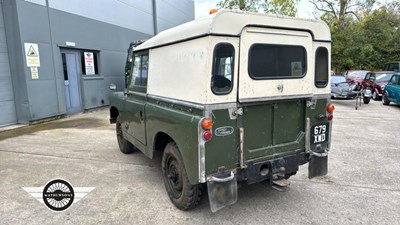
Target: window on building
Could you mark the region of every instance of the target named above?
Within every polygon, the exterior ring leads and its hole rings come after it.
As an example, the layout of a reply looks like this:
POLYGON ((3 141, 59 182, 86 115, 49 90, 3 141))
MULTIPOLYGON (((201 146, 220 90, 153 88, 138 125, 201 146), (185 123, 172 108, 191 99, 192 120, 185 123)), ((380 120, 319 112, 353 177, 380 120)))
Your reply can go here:
POLYGON ((98 58, 99 52, 97 51, 83 50, 81 53, 81 60, 82 74, 85 75, 97 75, 99 74, 98 67, 98 58))
POLYGON ((323 88, 327 86, 329 77, 329 57, 328 50, 324 47, 320 47, 316 49, 315 66, 315 86, 319 88, 323 88))
POLYGON ((149 57, 148 56, 148 51, 144 52, 135 53, 133 58, 132 71, 131 82, 131 86, 140 86, 145 87, 147 86, 148 68, 149 57))
POLYGON ((249 57, 248 70, 249 74, 252 79, 266 79, 299 78, 304 76, 306 72, 306 51, 304 47, 300 46, 281 45, 263 44, 255 44, 250 47, 249 53, 249 57))
POLYGON ((64 80, 67 81, 68 81, 68 72, 67 68, 66 57, 65 53, 62 53, 62 58, 63 68, 64 80))
POLYGON ((234 48, 231 44, 227 43, 221 43, 216 46, 214 50, 213 66, 212 73, 212 77, 211 86, 213 93, 218 95, 225 94, 231 92, 233 86, 233 82, 234 60, 234 48))

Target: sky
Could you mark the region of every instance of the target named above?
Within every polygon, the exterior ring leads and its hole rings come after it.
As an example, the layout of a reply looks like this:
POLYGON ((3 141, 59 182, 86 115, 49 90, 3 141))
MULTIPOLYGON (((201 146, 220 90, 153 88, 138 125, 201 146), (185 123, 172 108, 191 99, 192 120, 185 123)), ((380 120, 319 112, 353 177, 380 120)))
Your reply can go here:
MULTIPOLYGON (((195 0, 195 18, 199 18, 208 15, 209 11, 214 8, 217 8, 216 5, 220 0, 195 0)), ((312 14, 313 9, 313 5, 307 0, 300 0, 299 4, 298 5, 298 9, 297 16, 301 18, 314 18, 312 14)))

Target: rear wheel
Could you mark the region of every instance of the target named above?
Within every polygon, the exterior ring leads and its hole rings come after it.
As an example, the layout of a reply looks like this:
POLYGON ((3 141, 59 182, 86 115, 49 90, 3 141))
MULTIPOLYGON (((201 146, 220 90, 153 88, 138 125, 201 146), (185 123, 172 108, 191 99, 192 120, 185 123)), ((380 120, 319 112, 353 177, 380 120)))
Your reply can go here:
POLYGON ((390 103, 390 101, 387 97, 386 93, 384 93, 382 97, 382 104, 385 105, 389 105, 390 103))
POLYGON ((162 167, 163 177, 164 183, 168 193, 170 199, 174 205, 178 208, 182 210, 188 210, 194 208, 198 203, 200 199, 200 189, 198 184, 192 186, 190 183, 184 166, 182 157, 178 149, 178 148, 174 142, 170 142, 165 148, 163 155, 162 162, 162 167))
POLYGON ((116 133, 119 147, 121 152, 125 154, 129 154, 129 153, 133 152, 134 148, 132 144, 124 138, 121 125, 120 116, 118 116, 116 122, 116 133))

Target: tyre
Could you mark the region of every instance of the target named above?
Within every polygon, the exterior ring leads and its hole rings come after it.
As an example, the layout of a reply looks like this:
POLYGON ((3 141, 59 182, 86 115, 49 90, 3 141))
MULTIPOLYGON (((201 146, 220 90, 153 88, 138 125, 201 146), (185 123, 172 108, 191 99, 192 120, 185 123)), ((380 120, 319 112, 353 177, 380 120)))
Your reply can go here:
POLYGON ((369 104, 370 100, 370 98, 368 97, 363 97, 363 100, 364 104, 369 104))
POLYGON ((386 93, 384 93, 382 99, 382 104, 385 105, 389 105, 390 103, 390 101, 387 97, 386 93))
POLYGON ((170 199, 177 208, 181 210, 188 210, 194 208, 198 203, 200 199, 200 184, 192 185, 190 184, 184 165, 182 157, 177 146, 174 142, 170 142, 165 148, 162 159, 162 167, 163 177, 164 183, 170 199))
POLYGON ((376 91, 374 92, 373 93, 373 97, 372 95, 373 100, 377 101, 378 99, 379 101, 379 96, 376 91))
POLYGON ((118 116, 116 122, 116 132, 119 148, 121 152, 125 154, 129 154, 129 153, 133 152, 134 148, 132 144, 124 138, 121 126, 120 116, 118 116))

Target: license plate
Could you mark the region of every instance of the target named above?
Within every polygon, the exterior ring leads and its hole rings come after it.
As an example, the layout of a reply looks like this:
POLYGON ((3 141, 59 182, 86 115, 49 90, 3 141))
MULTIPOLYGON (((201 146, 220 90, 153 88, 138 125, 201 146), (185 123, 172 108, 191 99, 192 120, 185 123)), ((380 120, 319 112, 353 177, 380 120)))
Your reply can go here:
POLYGON ((312 144, 317 144, 327 142, 328 140, 329 124, 325 124, 321 125, 316 125, 311 128, 311 140, 310 140, 312 144))

